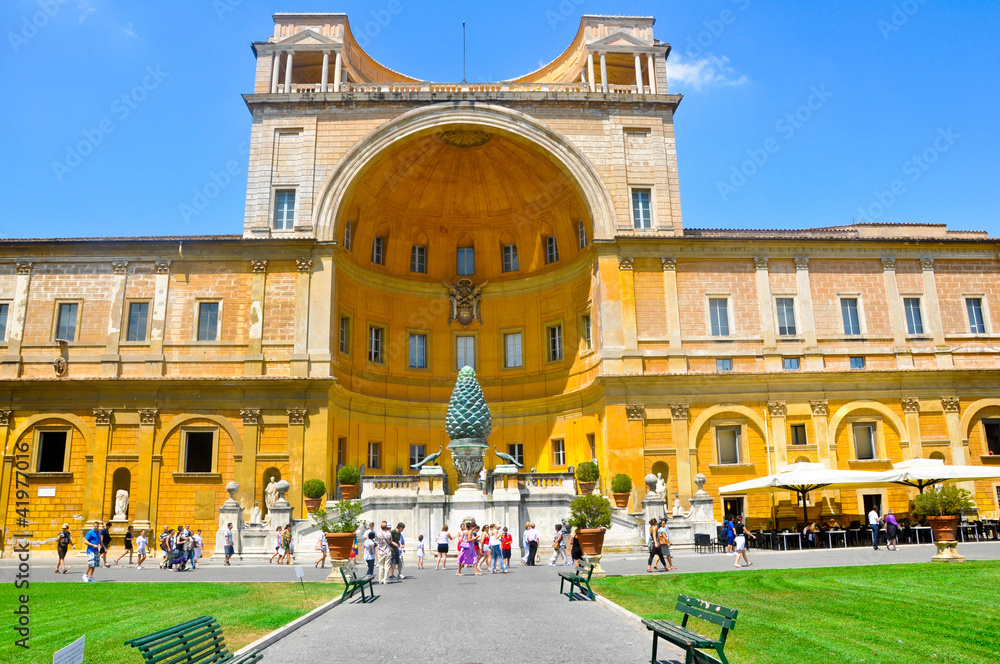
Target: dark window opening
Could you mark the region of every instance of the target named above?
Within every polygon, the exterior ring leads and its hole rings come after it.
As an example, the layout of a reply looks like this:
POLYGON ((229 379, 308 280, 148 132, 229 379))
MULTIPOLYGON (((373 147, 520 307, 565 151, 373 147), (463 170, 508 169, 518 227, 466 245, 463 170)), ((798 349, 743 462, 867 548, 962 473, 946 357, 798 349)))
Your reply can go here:
POLYGON ((42 473, 53 473, 64 472, 65 456, 67 440, 67 431, 44 431, 39 434, 39 446, 37 472, 42 473))
POLYGON ((212 462, 214 438, 214 432, 186 432, 185 473, 212 473, 212 462))
POLYGON ((984 421, 984 427, 988 451, 988 455, 1000 456, 1000 420, 994 420, 992 421, 984 421))

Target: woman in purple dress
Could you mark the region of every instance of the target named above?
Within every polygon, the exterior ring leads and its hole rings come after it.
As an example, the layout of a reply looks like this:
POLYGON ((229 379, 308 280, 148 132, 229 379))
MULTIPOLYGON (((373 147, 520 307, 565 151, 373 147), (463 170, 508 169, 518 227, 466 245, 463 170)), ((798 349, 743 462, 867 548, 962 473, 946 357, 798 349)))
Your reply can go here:
POLYGON ((460 536, 459 544, 458 575, 463 576, 462 571, 465 566, 473 568, 477 576, 481 574, 475 567, 477 556, 475 548, 475 542, 474 525, 471 525, 464 530, 460 536))

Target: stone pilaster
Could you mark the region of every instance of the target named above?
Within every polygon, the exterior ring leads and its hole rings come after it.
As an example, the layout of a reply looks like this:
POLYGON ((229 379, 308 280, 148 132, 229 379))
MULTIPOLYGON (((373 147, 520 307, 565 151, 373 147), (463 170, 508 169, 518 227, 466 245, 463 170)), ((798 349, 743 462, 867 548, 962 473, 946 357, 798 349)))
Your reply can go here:
POLYGON ((146 376, 162 376, 165 368, 164 363, 163 346, 165 334, 165 325, 167 301, 169 293, 170 275, 172 261, 155 261, 155 269, 156 273, 152 317, 150 324, 150 344, 149 355, 146 360, 146 376))
POLYGON ((0 378, 17 378, 21 376, 22 366, 21 350, 33 263, 29 261, 17 261, 16 266, 16 277, 13 300, 9 309, 8 318, 7 353, 0 357, 0 378))
MULTIPOLYGON (((250 315, 248 334, 248 349, 244 359, 244 375, 263 375, 262 333, 264 318, 264 306, 267 259, 252 259, 250 263, 251 267, 251 292, 250 315)), ((244 488, 253 486, 242 482, 244 488)))
POLYGON ((152 408, 138 410, 140 416, 139 439, 139 459, 134 493, 135 515, 135 527, 150 529, 155 522, 156 516, 156 497, 158 493, 159 479, 159 469, 162 459, 154 461, 154 450, 158 409, 152 408))
POLYGON ((918 398, 910 397, 905 397, 901 399, 901 406, 904 413, 905 421, 907 429, 909 441, 908 446, 905 441, 901 442, 902 454, 904 460, 922 456, 921 449, 922 451, 919 417, 920 407, 918 398))
POLYGON ((662 257, 661 262, 664 282, 665 304, 669 338, 668 370, 672 373, 687 373, 687 359, 682 350, 682 336, 681 332, 677 277, 677 263, 674 257, 662 257))
POLYGON ((817 446, 818 458, 821 461, 829 460, 829 468, 837 468, 837 456, 835 446, 831 444, 828 427, 828 401, 824 399, 819 400, 811 400, 810 405, 817 446))
MULTIPOLYGON (((90 493, 88 502, 87 519, 91 521, 96 519, 103 522, 112 516, 110 508, 108 514, 104 513, 104 501, 107 478, 107 455, 110 449, 112 436, 112 409, 94 408, 93 413, 95 420, 94 442, 95 446, 87 481, 90 493)), ((130 495, 132 490, 130 486, 130 495)))
POLYGON ((294 347, 290 362, 292 375, 304 377, 309 373, 308 337, 310 313, 310 275, 313 263, 312 258, 298 258, 296 262, 297 275, 296 286, 296 302, 294 340, 294 347))
MULTIPOLYGON (((289 476, 293 478, 312 479, 303 477, 304 459, 304 437, 307 412, 306 408, 291 408, 286 410, 288 417, 287 440, 289 459, 289 476)), ((303 508, 301 486, 291 486, 288 499, 292 506, 301 510, 303 508)))
POLYGON ((691 460, 696 452, 689 447, 689 406, 685 404, 670 404, 671 416, 671 432, 676 452, 678 489, 682 502, 690 499, 693 494, 693 477, 698 469, 691 467, 691 460))
MULTIPOLYGON (((622 326, 625 352, 637 350, 638 346, 638 341, 633 267, 634 261, 632 257, 619 257, 620 292, 622 313, 622 326)), ((624 373, 629 374, 641 374, 643 370, 642 359, 637 357, 624 357, 624 373)))
POLYGON ((787 410, 785 401, 768 401, 767 406, 771 421, 771 442, 774 448, 775 454, 774 458, 778 469, 788 464, 788 460, 786 426, 785 427, 787 410))
MULTIPOLYGON (((881 258, 883 270, 884 281, 896 354, 898 368, 913 368, 912 354, 906 343, 906 330, 898 287, 895 269, 896 258, 888 255, 881 258)), ((872 306, 872 302, 867 305, 872 306)))
POLYGON ((253 502, 256 498, 256 461, 260 443, 261 425, 261 409, 246 408, 240 410, 243 426, 243 455, 240 474, 237 481, 242 489, 244 511, 249 515, 254 507, 253 502))

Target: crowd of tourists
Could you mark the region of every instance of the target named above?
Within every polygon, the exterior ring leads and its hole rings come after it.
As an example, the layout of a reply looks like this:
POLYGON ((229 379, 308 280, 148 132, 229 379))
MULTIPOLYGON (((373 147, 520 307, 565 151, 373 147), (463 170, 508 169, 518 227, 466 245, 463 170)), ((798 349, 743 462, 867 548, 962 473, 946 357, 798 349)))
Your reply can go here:
MULTIPOLYGON (((159 537, 159 548, 161 552, 160 569, 178 571, 184 571, 189 564, 192 570, 196 569, 202 553, 203 539, 200 529, 193 531, 186 525, 172 529, 165 525, 159 537)), ((112 541, 111 529, 112 521, 102 525, 99 521, 94 521, 91 529, 84 534, 87 560, 86 570, 82 576, 82 582, 93 582, 96 569, 102 567, 111 568, 112 564, 107 560, 112 541)), ((133 526, 129 524, 123 536, 123 552, 113 561, 116 566, 127 556, 129 566, 136 558, 136 569, 141 571, 149 553, 149 544, 145 528, 136 537, 133 526)), ((63 523, 56 540, 57 559, 55 574, 67 574, 65 558, 70 547, 75 547, 68 524, 63 523)), ((231 553, 227 551, 226 564, 231 553)))

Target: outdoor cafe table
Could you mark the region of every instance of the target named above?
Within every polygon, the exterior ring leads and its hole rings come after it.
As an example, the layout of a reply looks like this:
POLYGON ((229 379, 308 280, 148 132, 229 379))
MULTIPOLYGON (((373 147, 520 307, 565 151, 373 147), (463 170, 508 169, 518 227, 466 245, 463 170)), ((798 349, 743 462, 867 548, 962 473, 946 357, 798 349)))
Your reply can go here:
POLYGON ((925 530, 928 535, 929 543, 933 543, 933 534, 929 526, 912 526, 911 529, 913 532, 916 539, 917 544, 921 543, 920 540, 920 533, 925 530))
POLYGON ((997 520, 983 520, 983 537, 986 539, 992 539, 994 540, 998 539, 998 525, 1000 525, 997 520))
POLYGON ((958 529, 962 542, 966 542, 966 531, 970 529, 975 537, 977 542, 979 541, 979 537, 978 526, 975 524, 967 523, 965 524, 960 524, 958 529))
POLYGON ((788 537, 794 537, 798 548, 800 549, 802 548, 800 535, 797 531, 793 532, 786 532, 776 533, 782 537, 782 541, 783 549, 787 551, 788 549, 788 537))
POLYGON ((767 543, 767 548, 774 550, 776 547, 776 542, 775 533, 768 531, 758 531, 755 533, 758 538, 758 547, 766 541, 767 543))
POLYGON ((831 530, 827 531, 829 547, 832 549, 833 547, 833 536, 835 535, 842 538, 844 543, 844 548, 848 547, 847 546, 847 534, 845 530, 831 530))

